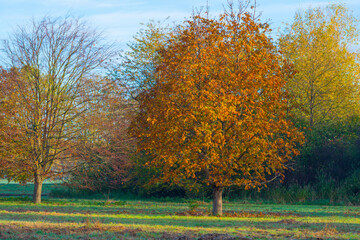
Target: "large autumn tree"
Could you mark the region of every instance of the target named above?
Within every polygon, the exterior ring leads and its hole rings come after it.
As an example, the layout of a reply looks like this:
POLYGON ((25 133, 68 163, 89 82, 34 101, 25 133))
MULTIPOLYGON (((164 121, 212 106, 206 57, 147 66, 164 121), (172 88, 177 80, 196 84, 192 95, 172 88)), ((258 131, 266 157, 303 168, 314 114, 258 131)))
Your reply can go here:
POLYGON ((359 40, 358 20, 352 16, 351 12, 342 5, 330 5, 326 7, 320 7, 298 12, 295 16, 294 22, 286 28, 279 40, 279 46, 283 54, 288 61, 292 62, 296 70, 295 76, 289 79, 287 87, 288 91, 294 96, 293 100, 293 104, 297 106, 294 110, 296 117, 306 123, 306 126, 313 128, 320 124, 327 124, 332 121, 336 121, 343 120, 350 116, 358 113, 360 86, 358 81, 360 72, 359 57, 359 53, 355 50, 359 40))
POLYGON ((162 169, 162 177, 154 181, 165 181, 178 184, 184 184, 195 180, 212 187, 214 192, 213 205, 213 215, 222 215, 222 193, 224 188, 232 185, 245 186, 245 188, 259 187, 274 177, 281 176, 290 158, 298 153, 295 146, 302 141, 302 135, 287 119, 287 94, 284 90, 285 82, 292 74, 288 64, 281 57, 267 34, 269 30, 268 24, 261 22, 244 8, 237 12, 231 10, 216 18, 212 18, 196 15, 173 31, 164 48, 159 51, 160 60, 157 65, 154 85, 140 94, 138 99, 140 107, 138 118, 134 125, 133 131, 138 136, 139 150, 148 153, 152 160, 147 164, 162 169))
POLYGON ((96 81, 92 77, 92 72, 102 65, 104 61, 111 56, 110 47, 103 44, 101 34, 90 28, 82 21, 70 17, 60 18, 45 17, 39 21, 34 20, 27 25, 21 26, 10 35, 3 45, 3 53, 8 64, 7 68, 14 72, 17 76, 6 77, 10 74, 2 74, 3 87, 12 86, 11 91, 6 91, 10 94, 2 97, 11 105, 16 108, 11 111, 4 113, 8 124, 6 128, 1 129, 3 136, 10 136, 5 131, 15 129, 21 133, 16 141, 11 138, 2 138, 8 140, 13 148, 2 155, 17 162, 21 160, 22 164, 17 165, 19 171, 31 174, 34 184, 34 195, 33 200, 36 204, 41 202, 42 182, 54 174, 54 164, 58 161, 70 160, 70 156, 67 150, 71 149, 78 138, 79 129, 78 124, 78 119, 87 109, 86 102, 98 94, 88 87, 90 82, 96 81))

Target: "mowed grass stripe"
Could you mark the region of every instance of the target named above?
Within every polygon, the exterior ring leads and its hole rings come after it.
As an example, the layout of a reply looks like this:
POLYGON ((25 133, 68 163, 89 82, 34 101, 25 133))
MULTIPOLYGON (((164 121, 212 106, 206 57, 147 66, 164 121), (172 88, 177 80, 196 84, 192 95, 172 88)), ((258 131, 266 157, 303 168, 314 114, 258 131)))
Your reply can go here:
MULTIPOLYGON (((80 200, 76 201, 72 200, 68 202, 64 200, 49 201, 51 202, 44 201, 42 205, 35 205, 30 202, 22 202, 0 201, 0 208, 5 208, 9 207, 13 208, 42 209, 50 210, 55 209, 59 211, 62 209, 80 211, 90 211, 88 210, 101 211, 105 208, 108 212, 112 210, 116 211, 120 209, 132 211, 137 210, 141 210, 147 213, 152 211, 156 214, 163 212, 167 214, 181 211, 185 211, 189 209, 187 203, 167 203, 132 201, 127 201, 123 206, 117 206, 110 204, 106 206, 106 201, 92 200, 87 200, 83 202, 80 200), (98 204, 103 202, 104 206, 98 204)), ((294 214, 306 216, 310 215, 313 216, 350 216, 360 217, 360 206, 328 206, 306 205, 285 205, 263 204, 258 205, 252 204, 242 204, 226 203, 224 206, 224 211, 231 211, 258 212, 266 214, 271 213, 294 214)), ((211 203, 199 204, 199 209, 211 211, 211 203)))
POLYGON ((123 214, 75 213, 44 212, 40 211, 28 211, 22 212, 14 211, 0 210, 0 219, 4 220, 8 219, 10 220, 14 218, 55 221, 66 222, 70 221, 71 222, 82 221, 88 218, 96 219, 108 223, 115 221, 131 221, 135 220, 140 222, 151 221, 155 224, 167 225, 168 223, 185 226, 196 224, 209 225, 227 225, 248 224, 265 223, 287 225, 329 223, 337 225, 342 224, 352 225, 360 229, 360 218, 346 217, 333 217, 329 218, 321 217, 302 217, 282 216, 254 217, 221 217, 223 218, 207 216, 209 217, 199 216, 153 215, 137 214, 123 214))
POLYGON ((9 199, 1 199, 0 204, 0 239, 28 239, 27 235, 37 239, 75 239, 82 238, 91 233, 92 239, 173 239, 178 236, 185 235, 195 238, 208 233, 221 233, 253 239, 307 239, 311 238, 332 239, 360 239, 360 207, 334 206, 273 205, 261 205, 237 203, 226 203, 223 208, 230 216, 218 217, 208 216, 210 203, 199 202, 198 212, 200 216, 189 216, 189 204, 183 203, 135 201, 64 200, 53 199, 45 201, 40 205, 33 204, 28 201, 13 201, 9 199))
POLYGON ((130 229, 148 233, 168 233, 180 235, 185 234, 191 236, 198 236, 209 233, 220 233, 246 237, 265 238, 295 238, 302 239, 312 237, 321 237, 341 239, 360 239, 360 235, 352 233, 339 233, 336 229, 328 228, 312 231, 312 232, 307 229, 296 228, 292 229, 278 228, 266 229, 244 226, 234 228, 230 227, 184 227, 168 225, 140 224, 133 224, 111 223, 108 224, 96 222, 78 223, 53 223, 37 221, 8 221, 0 220, 0 227, 2 228, 6 227, 21 232, 21 229, 26 229, 27 232, 30 229, 35 229, 50 233, 54 233, 62 235, 64 232, 68 234, 90 232, 123 232, 130 229))

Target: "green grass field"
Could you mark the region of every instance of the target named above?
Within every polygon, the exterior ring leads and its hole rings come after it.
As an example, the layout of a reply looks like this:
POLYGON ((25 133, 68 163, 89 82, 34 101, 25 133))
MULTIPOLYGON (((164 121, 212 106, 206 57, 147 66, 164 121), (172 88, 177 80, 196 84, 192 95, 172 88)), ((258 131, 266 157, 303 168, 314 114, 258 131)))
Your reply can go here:
POLYGON ((226 234, 242 239, 356 239, 360 239, 360 207, 350 206, 327 206, 293 205, 247 204, 225 202, 224 207, 225 213, 223 217, 217 217, 209 216, 211 208, 211 203, 199 202, 182 203, 139 201, 134 200, 120 201, 45 199, 41 205, 35 205, 23 198, 8 198, 2 197, 0 201, 0 239, 153 239, 175 239, 180 236, 185 236, 189 239, 195 239, 205 234, 215 233, 226 234))
MULTIPOLYGON (((27 185, 21 185, 16 183, 10 182, 12 183, 7 183, 7 182, 3 180, 1 181, 0 182, 0 197, 5 195, 9 195, 28 196, 33 194, 34 186, 34 184, 30 183, 25 184, 27 185)), ((47 195, 51 190, 56 188, 58 185, 53 182, 46 181, 43 185, 43 195, 47 195)))

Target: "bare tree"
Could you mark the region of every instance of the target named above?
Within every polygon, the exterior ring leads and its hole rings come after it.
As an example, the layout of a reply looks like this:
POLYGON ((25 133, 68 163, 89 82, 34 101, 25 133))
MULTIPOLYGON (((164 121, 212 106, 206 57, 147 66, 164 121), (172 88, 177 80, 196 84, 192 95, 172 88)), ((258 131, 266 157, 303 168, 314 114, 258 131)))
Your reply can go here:
MULTIPOLYGON (((103 44, 102 35, 82 21, 71 17, 57 18, 45 17, 39 21, 32 20, 30 24, 18 27, 3 45, 3 51, 10 67, 17 69, 19 73, 15 81, 16 94, 11 94, 12 101, 17 103, 19 110, 11 116, 14 120, 13 122, 17 127, 26 131, 27 148, 23 150, 29 164, 34 183, 34 192, 33 199, 34 203, 41 203, 42 182, 54 174, 53 167, 56 160, 68 158, 67 150, 75 144, 79 129, 77 122, 86 109, 86 100, 96 95, 89 90, 89 78, 111 55, 112 46, 103 44)), ((96 79, 91 79, 93 84, 96 79)))

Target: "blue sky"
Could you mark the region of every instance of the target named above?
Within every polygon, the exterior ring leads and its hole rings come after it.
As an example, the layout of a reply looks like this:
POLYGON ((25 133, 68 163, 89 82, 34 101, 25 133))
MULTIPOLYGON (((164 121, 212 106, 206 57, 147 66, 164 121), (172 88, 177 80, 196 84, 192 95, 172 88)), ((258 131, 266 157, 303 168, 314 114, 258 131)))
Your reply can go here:
MULTIPOLYGON (((163 20, 170 16, 170 21, 181 21, 190 16, 194 8, 200 8, 206 5, 207 1, 210 6, 210 11, 213 16, 221 12, 226 1, 225 0, 0 0, 0 39, 7 38, 8 33, 12 32, 17 26, 25 23, 33 18, 39 19, 45 15, 56 16, 65 15, 69 13, 87 20, 89 24, 104 32, 106 37, 111 41, 116 41, 122 44, 130 41, 132 37, 141 27, 140 23, 148 22, 150 19, 163 20)), ((326 5, 330 3, 345 3, 349 9, 354 11, 355 16, 360 17, 360 0, 351 0, 337 1, 333 0, 327 1, 317 0, 257 0, 262 16, 263 20, 270 20, 273 30, 281 26, 283 22, 291 22, 296 11, 300 8, 305 8, 326 5)))

